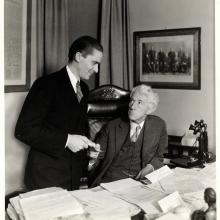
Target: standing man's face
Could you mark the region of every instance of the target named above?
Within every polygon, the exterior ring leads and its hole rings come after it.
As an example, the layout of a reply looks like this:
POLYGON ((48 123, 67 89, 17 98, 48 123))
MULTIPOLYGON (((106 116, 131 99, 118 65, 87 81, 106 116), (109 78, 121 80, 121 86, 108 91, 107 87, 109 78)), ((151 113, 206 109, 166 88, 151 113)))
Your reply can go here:
POLYGON ((99 65, 101 62, 103 53, 101 51, 94 49, 92 54, 90 54, 85 57, 81 56, 79 63, 79 74, 80 78, 88 80, 93 73, 97 73, 98 71, 99 65))
POLYGON ((145 94, 141 93, 137 90, 133 93, 133 94, 130 100, 129 105, 128 115, 130 120, 136 122, 136 123, 140 123, 145 120, 145 118, 149 109, 149 104, 148 106, 147 98, 145 94))

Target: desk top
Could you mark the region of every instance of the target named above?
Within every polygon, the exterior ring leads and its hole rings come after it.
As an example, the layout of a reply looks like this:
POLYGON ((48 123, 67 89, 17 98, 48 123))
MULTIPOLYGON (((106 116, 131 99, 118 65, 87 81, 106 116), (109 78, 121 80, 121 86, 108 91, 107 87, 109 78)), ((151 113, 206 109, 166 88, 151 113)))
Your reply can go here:
MULTIPOLYGON (((152 184, 146 186, 139 182, 134 180, 134 186, 133 184, 129 187, 113 192, 107 190, 100 186, 95 188, 70 191, 68 193, 79 201, 84 210, 83 217, 77 218, 74 215, 74 220, 80 219, 90 220, 94 219, 96 220, 103 219, 104 216, 108 216, 112 220, 116 219, 125 220, 131 219, 133 215, 138 219, 137 215, 141 210, 146 212, 145 219, 155 219, 159 216, 164 215, 158 202, 170 195, 177 192, 180 196, 184 206, 188 208, 192 212, 198 209, 206 209, 207 206, 204 200, 204 190, 208 187, 216 188, 215 163, 211 164, 206 164, 205 168, 201 169, 197 168, 188 169, 178 168, 172 169, 173 173, 171 176, 161 179, 159 182, 152 184)), ((21 209, 18 210, 19 204, 25 204, 23 200, 35 201, 32 196, 36 194, 33 190, 31 193, 29 191, 30 198, 24 195, 16 198, 12 198, 10 201, 10 210, 8 207, 7 211, 11 219, 26 219, 25 206, 21 205, 21 209), (12 217, 16 215, 19 218, 12 217)), ((41 192, 41 196, 39 201, 43 201, 43 198, 51 198, 49 197, 45 196, 45 192, 49 194, 54 191, 49 188, 49 192, 45 189, 43 189, 44 193, 41 192)), ((62 217, 61 220, 72 220, 73 218, 62 217)), ((63 189, 58 189, 59 195, 61 195, 63 189)), ((33 204, 33 208, 39 207, 33 204)), ((60 197, 56 199, 59 203, 60 197)), ((54 206, 49 208, 53 210, 54 206)), ((56 206, 59 204, 52 204, 56 206)), ((143 217, 143 211, 142 215, 138 215, 143 217)))

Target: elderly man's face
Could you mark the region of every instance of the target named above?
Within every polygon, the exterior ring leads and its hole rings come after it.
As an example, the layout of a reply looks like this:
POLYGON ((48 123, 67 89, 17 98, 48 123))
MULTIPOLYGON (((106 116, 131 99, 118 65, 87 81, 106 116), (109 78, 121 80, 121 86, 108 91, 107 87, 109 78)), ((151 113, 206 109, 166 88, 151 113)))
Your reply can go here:
POLYGON ((145 118, 147 114, 149 107, 149 103, 148 105, 146 94, 140 93, 137 89, 133 94, 130 101, 129 106, 128 115, 130 120, 133 121, 137 123, 141 123, 145 118))

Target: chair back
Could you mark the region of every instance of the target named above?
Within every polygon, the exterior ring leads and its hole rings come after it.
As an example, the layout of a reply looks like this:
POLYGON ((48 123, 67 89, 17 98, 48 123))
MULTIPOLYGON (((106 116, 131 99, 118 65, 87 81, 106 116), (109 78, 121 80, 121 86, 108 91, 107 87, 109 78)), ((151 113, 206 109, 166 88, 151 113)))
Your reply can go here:
POLYGON ((89 136, 91 140, 94 140, 96 135, 100 130, 108 121, 121 116, 127 114, 128 110, 128 106, 130 98, 130 91, 124 89, 117 86, 111 85, 104 85, 92 90, 90 93, 88 101, 88 114, 89 132, 89 136))

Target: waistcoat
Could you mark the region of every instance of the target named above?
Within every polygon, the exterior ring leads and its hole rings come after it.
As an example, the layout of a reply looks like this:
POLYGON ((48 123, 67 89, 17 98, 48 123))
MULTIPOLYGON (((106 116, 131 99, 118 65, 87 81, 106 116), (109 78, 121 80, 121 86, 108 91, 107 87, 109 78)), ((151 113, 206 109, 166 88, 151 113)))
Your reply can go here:
POLYGON ((109 182, 130 177, 134 177, 138 174, 141 169, 141 156, 143 140, 143 132, 144 128, 142 128, 136 142, 131 142, 130 137, 130 132, 128 132, 126 140, 122 146, 119 152, 116 156, 112 162, 112 163, 102 180, 102 182, 109 182))

